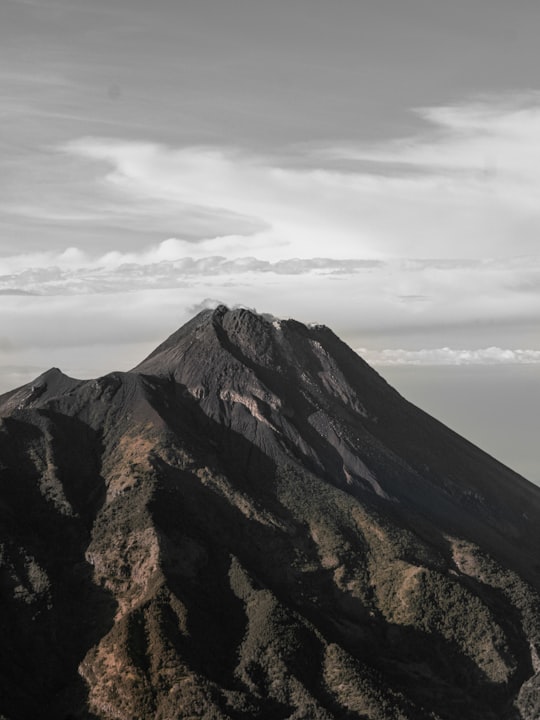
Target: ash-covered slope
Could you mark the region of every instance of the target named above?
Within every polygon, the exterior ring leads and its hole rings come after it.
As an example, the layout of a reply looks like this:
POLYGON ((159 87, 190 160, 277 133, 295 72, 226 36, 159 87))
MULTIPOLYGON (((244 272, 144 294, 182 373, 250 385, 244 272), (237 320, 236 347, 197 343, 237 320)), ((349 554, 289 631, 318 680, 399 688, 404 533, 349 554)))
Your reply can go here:
POLYGON ((53 369, 29 385, 0 397, 0 633, 0 716, 13 720, 32 718, 174 718, 239 719, 258 718, 481 719, 531 720, 540 716, 540 564, 540 490, 408 403, 327 328, 265 318, 249 311, 220 308, 197 315, 129 373, 114 373, 94 381, 76 381, 53 369))

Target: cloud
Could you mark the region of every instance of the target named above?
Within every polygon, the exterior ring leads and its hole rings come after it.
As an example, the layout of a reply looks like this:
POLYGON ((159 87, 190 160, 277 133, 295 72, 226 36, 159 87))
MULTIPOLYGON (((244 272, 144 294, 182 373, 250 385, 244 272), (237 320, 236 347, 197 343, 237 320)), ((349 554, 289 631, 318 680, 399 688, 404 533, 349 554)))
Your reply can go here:
MULTIPOLYGON (((17 295, 19 296, 36 295, 40 293, 31 292, 26 290, 14 288, 7 287, 5 288, 0 288, 0 295, 17 295)), ((0 281, 1 283, 1 278, 0 281)))
POLYGON ((223 303, 222 301, 214 298, 204 298, 203 300, 192 305, 187 308, 188 313, 194 316, 203 311, 209 309, 214 309, 223 303))
MULTIPOLYGON (((128 312, 133 313, 140 298, 162 318, 164 336, 178 325, 172 310, 175 303, 181 303, 183 319, 189 319, 188 309, 196 307, 206 298, 218 298, 229 306, 239 302, 279 315, 328 324, 350 342, 361 344, 376 337, 380 347, 390 347, 412 333, 416 347, 437 342, 440 346, 473 341, 500 346, 504 337, 509 347, 534 347, 533 330, 540 313, 540 288, 530 283, 540 272, 540 256, 494 260, 440 260, 390 259, 386 260, 322 257, 267 259, 251 255, 232 257, 204 253, 217 247, 218 240, 198 245, 179 239, 170 239, 134 252, 111 251, 95 258, 75 248, 58 253, 53 252, 0 258, 0 290, 6 315, 0 314, 0 321, 9 324, 13 313, 25 311, 38 322, 31 295, 38 295, 43 307, 46 298, 58 298, 58 303, 78 298, 92 306, 108 302, 111 307, 103 321, 103 333, 115 326, 120 315, 119 303, 128 302, 128 312)), ((239 240, 234 236, 221 241, 235 243, 239 240)), ((29 336, 37 332, 28 327, 29 336)))
POLYGON ((525 98, 422 109, 417 111, 424 129, 415 136, 377 144, 311 149, 311 167, 291 167, 276 157, 259 156, 238 149, 207 147, 169 147, 155 143, 122 141, 104 138, 82 138, 63 145, 62 151, 82 161, 102 164, 101 189, 116 197, 163 207, 196 207, 207 212, 251 219, 252 228, 243 228, 262 257, 273 260, 283 257, 325 255, 324 249, 332 247, 332 257, 404 257, 472 258, 536 253, 540 214, 536 199, 540 190, 540 169, 534 159, 540 150, 540 110, 536 94, 525 98))
POLYGON ((415 135, 383 142, 306 148, 301 158, 299 148, 281 148, 274 157, 236 148, 195 146, 171 147, 154 142, 85 136, 55 147, 46 147, 32 160, 33 174, 28 178, 29 157, 19 166, 11 156, 9 162, 10 179, 0 210, 10 223, 50 229, 49 237, 57 227, 76 240, 87 229, 83 248, 89 255, 108 245, 118 252, 172 235, 192 243, 191 255, 255 256, 271 262, 296 258, 372 259, 427 258, 456 261, 537 254, 540 212, 536 199, 540 190, 540 170, 534 156, 540 149, 540 113, 537 95, 416 110, 421 127, 415 135), (92 241, 87 230, 94 228, 92 241))
POLYGON ((454 349, 447 347, 440 348, 415 350, 393 349, 386 349, 377 351, 360 348, 356 350, 368 363, 381 366, 408 365, 476 365, 525 364, 540 364, 540 350, 526 349, 505 349, 497 347, 492 347, 477 349, 454 349))
POLYGON ((338 158, 381 165, 378 171, 383 172, 385 164, 389 169, 401 167, 405 175, 410 174, 414 177, 444 177, 457 185, 467 181, 466 188, 479 190, 489 181, 496 190, 498 180, 506 187, 512 183, 525 183, 528 196, 540 182, 540 175, 534 159, 534 151, 540 148, 540 132, 538 128, 540 117, 540 91, 500 98, 496 97, 454 105, 420 108, 413 112, 425 123, 423 129, 413 136, 372 144, 343 146, 320 151, 327 158, 338 158))
POLYGON ((0 276, 0 294, 51 294, 87 294, 181 287, 198 279, 254 275, 296 276, 305 274, 330 275, 342 275, 355 274, 383 267, 384 263, 374 260, 321 258, 295 258, 278 260, 274 262, 251 256, 229 259, 223 256, 211 256, 194 257, 184 254, 191 244, 172 238, 138 253, 124 253, 113 251, 93 260, 77 248, 70 248, 63 252, 0 259, 0 270, 12 270, 0 276), (34 267, 27 267, 29 263, 34 263, 34 267))

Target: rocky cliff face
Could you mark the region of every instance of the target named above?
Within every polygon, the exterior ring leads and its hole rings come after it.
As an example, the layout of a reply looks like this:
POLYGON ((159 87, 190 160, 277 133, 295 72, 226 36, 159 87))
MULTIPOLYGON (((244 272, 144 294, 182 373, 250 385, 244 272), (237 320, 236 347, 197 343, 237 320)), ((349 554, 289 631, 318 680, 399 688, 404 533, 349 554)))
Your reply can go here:
POLYGON ((196 316, 129 373, 113 373, 94 381, 75 381, 54 368, 27 386, 0 397, 0 717, 10 720, 35 718, 148 719, 204 718, 208 720, 366 718, 370 720, 532 719, 540 717, 540 490, 405 401, 327 328, 265 318, 249 311, 220 308, 196 316))

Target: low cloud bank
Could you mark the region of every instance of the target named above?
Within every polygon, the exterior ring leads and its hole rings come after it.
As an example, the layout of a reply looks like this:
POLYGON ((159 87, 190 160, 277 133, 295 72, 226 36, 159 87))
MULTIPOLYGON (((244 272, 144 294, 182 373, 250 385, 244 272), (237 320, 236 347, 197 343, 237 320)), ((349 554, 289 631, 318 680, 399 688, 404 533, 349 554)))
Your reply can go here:
POLYGON ((309 274, 330 275, 346 275, 383 267, 384 263, 371 259, 295 258, 278 260, 274 262, 253 257, 243 257, 232 259, 221 256, 166 258, 147 263, 141 262, 135 257, 124 256, 124 262, 119 262, 123 257, 119 254, 109 254, 95 261, 83 258, 81 262, 73 266, 58 264, 45 267, 34 267, 0 275, 0 294, 8 295, 49 294, 81 294, 181 287, 188 281, 197 278, 219 277, 228 278, 235 275, 258 274, 273 274, 279 276, 297 276, 309 274))
POLYGON ((447 347, 440 348, 412 350, 396 349, 386 349, 377 351, 360 348, 356 350, 368 363, 382 366, 405 365, 488 365, 511 364, 540 364, 540 350, 526 349, 505 349, 497 347, 492 347, 477 349, 454 349, 447 347))

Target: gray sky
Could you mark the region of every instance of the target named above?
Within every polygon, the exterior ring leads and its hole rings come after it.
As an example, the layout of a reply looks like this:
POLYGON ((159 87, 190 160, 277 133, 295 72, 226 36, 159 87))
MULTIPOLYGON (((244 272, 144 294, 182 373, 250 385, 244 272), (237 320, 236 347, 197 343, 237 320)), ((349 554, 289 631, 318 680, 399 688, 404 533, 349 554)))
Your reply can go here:
POLYGON ((455 0, 287 0, 153 0, 1 0, 0 15, 0 391, 25 382, 53 364, 83 378, 132 365, 198 309, 217 300, 329 325, 413 399, 447 422, 515 468, 540 482, 540 460, 529 428, 539 424, 525 398, 538 396, 540 288, 540 163, 539 4, 530 0, 455 0), (437 390, 445 378, 458 378, 466 392, 463 407, 450 410, 454 393, 437 390), (511 420, 495 420, 488 399, 500 391, 511 420))

